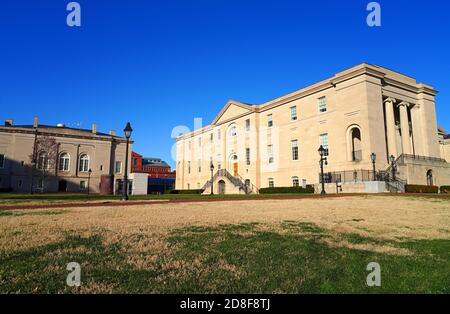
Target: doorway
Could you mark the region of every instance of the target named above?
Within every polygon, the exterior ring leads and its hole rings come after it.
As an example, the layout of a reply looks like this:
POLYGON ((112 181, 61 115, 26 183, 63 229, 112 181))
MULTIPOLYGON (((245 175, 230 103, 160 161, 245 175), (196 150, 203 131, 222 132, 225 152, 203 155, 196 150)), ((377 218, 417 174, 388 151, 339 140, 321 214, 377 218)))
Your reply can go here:
POLYGON ((225 181, 221 180, 218 183, 218 190, 220 191, 218 191, 220 195, 226 194, 225 193, 225 181))
POLYGON ((67 181, 65 180, 60 180, 58 184, 58 192, 67 192, 67 181))
POLYGON ((427 185, 429 186, 433 186, 434 184, 433 176, 433 172, 432 170, 428 170, 427 173, 427 185))

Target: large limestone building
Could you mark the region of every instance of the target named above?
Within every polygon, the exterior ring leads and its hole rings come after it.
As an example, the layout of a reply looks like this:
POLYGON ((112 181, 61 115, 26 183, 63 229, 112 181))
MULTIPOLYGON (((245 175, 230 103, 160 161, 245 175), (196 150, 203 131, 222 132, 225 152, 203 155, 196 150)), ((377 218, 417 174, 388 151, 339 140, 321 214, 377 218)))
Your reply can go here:
MULTIPOLYGON (((33 192, 37 193, 48 192, 85 192, 98 193, 112 194, 120 192, 122 188, 125 166, 126 138, 117 136, 113 130, 109 134, 98 132, 95 124, 89 129, 70 128, 60 124, 56 126, 40 125, 36 117, 32 125, 14 125, 12 120, 6 120, 4 126, 0 126, 0 190, 11 190, 15 192, 33 192)), ((131 160, 132 142, 130 142, 129 153, 129 161, 131 160)), ((130 171, 130 164, 128 164, 128 174, 130 171)))
POLYGON ((252 105, 230 100, 209 126, 178 136, 176 144, 176 189, 205 189, 206 194, 210 188, 211 173, 210 166, 214 166, 213 188, 216 193, 233 193, 256 192, 263 187, 284 187, 319 183, 320 174, 318 148, 322 145, 327 151, 326 182, 362 183, 373 181, 395 181, 403 183, 440 186, 450 184, 449 146, 444 134, 439 135, 435 107, 436 90, 430 85, 419 83, 413 78, 385 68, 368 64, 361 64, 315 84, 259 105, 252 105), (373 173, 372 153, 376 154, 376 174, 373 173), (390 156, 395 156, 394 169, 391 169, 390 156))

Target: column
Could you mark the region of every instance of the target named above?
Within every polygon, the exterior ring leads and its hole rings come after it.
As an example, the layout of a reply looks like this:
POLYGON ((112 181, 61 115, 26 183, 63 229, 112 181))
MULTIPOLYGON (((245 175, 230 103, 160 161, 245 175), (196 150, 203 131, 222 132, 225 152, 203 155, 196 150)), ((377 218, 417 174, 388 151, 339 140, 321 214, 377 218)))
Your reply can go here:
POLYGON ((423 138, 421 132, 421 122, 420 105, 416 104, 411 109, 411 116, 413 133, 414 153, 415 155, 424 156, 425 156, 423 149, 423 138))
POLYGON ((411 154, 410 132, 408 115, 407 110, 409 103, 403 101, 398 105, 400 110, 400 122, 401 130, 402 146, 403 154, 411 154))
POLYGON ((388 159, 392 154, 394 157, 398 157, 397 151, 396 136, 395 122, 394 109, 394 105, 396 101, 395 99, 391 98, 387 98, 384 103, 385 107, 386 125, 387 138, 388 150, 388 159))

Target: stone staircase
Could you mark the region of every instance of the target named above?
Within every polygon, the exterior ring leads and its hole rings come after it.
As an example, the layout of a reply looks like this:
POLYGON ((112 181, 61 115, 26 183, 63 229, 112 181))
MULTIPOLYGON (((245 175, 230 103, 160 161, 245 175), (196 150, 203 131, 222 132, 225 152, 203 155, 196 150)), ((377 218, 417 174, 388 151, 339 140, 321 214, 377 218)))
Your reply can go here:
MULTIPOLYGON (((236 187, 243 191, 247 194, 257 193, 258 189, 251 182, 250 185, 246 185, 242 177, 238 175, 239 176, 234 176, 225 169, 219 169, 214 175, 212 179, 212 182, 215 182, 221 178, 225 178, 229 181, 236 187)), ((211 184, 211 180, 208 180, 204 185, 202 188, 205 192, 211 188, 211 184)))

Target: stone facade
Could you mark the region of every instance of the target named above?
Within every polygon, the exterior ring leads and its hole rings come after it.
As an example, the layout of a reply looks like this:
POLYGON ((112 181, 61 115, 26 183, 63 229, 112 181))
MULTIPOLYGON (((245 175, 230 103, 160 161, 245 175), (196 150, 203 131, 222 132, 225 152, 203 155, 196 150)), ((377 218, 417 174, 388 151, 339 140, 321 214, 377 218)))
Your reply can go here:
MULTIPOLYGON (((117 191, 124 177, 126 148, 126 139, 115 135, 114 130, 108 134, 97 132, 95 123, 91 130, 69 128, 62 125, 55 126, 39 125, 36 117, 33 125, 15 126, 11 120, 7 120, 4 126, 0 126, 0 158, 4 158, 0 165, 0 189, 11 189, 15 192, 30 192, 33 181, 33 192, 87 192, 88 185, 90 193, 113 193, 117 191), (39 143, 45 138, 51 138, 55 143, 53 153, 46 152, 44 148, 37 144, 35 153, 34 146, 35 142, 39 143), (33 153, 37 164, 32 167, 33 153)), ((131 160, 132 143, 130 140, 129 155, 129 165, 131 160)))
MULTIPOLYGON (((321 144, 328 150, 326 172, 371 170, 373 166, 370 154, 376 153, 376 170, 389 170, 391 154, 399 161, 401 156, 413 156, 432 157, 431 161, 416 171, 407 170, 399 163, 397 176, 411 184, 427 184, 427 171, 433 172, 433 184, 450 184, 450 165, 443 160, 443 149, 439 142, 434 99, 438 91, 429 85, 417 83, 415 79, 382 67, 366 64, 362 64, 339 73, 328 79, 268 102, 258 105, 252 105, 230 100, 210 125, 178 137, 176 144, 177 159, 176 164, 176 189, 210 188, 208 182, 214 174, 214 191, 228 193, 257 192, 259 188, 272 186, 281 187, 296 185, 315 184, 319 182, 319 160, 318 149, 321 144), (211 162, 214 167, 212 174, 210 168, 211 162), (220 169, 222 176, 216 174, 220 169)), ((400 161, 414 164, 411 158, 404 158, 400 161)))

